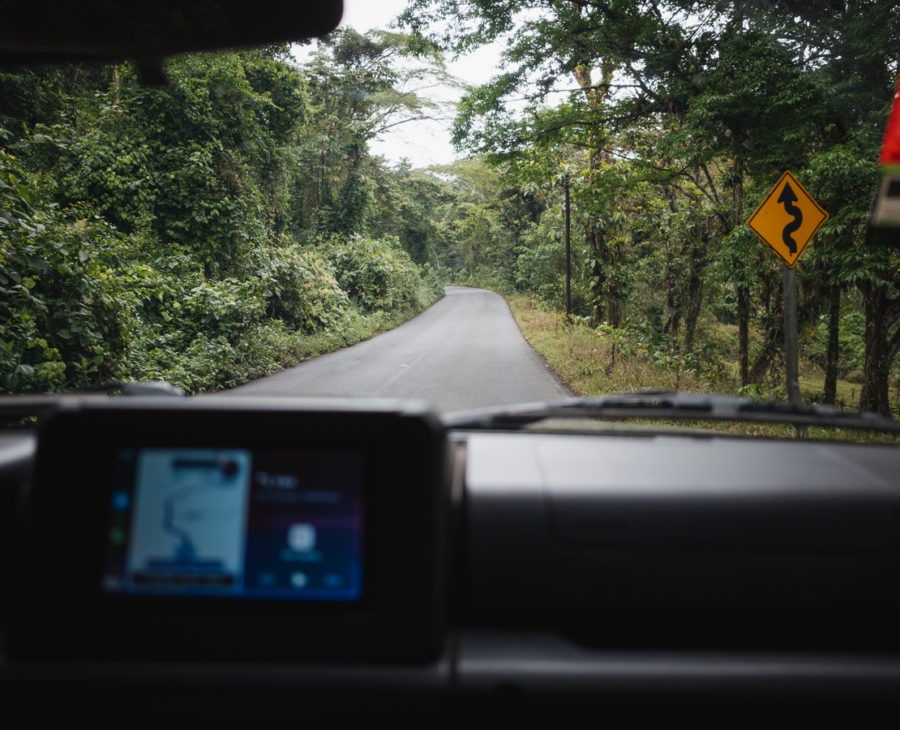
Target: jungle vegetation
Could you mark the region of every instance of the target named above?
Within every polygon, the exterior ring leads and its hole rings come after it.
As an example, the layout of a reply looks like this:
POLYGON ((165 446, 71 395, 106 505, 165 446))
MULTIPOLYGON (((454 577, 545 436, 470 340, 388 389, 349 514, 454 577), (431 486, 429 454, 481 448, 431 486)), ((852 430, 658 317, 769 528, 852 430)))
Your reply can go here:
POLYGON ((165 86, 146 85, 131 64, 0 70, 0 390, 22 392, 84 388, 115 380, 163 379, 195 392, 229 387, 395 325, 437 300, 447 282, 485 286, 557 312, 611 344, 603 358, 641 351, 661 370, 693 375, 694 386, 776 395, 784 373, 781 263, 745 223, 783 171, 790 170, 830 216, 797 264, 801 360, 821 374, 821 387, 805 396, 828 403, 842 402, 839 383, 855 383, 852 406, 888 414, 898 406, 900 332, 900 245, 872 234, 867 222, 883 174, 878 157, 900 67, 900 11, 887 0, 796 2, 685 0, 410 0, 394 31, 360 33, 345 27, 314 44, 301 62, 289 46, 179 57, 168 63, 165 86), (460 161, 442 168, 390 163, 370 152, 370 142, 392 126, 434 112, 410 81, 446 78, 443 59, 504 40, 503 63, 489 83, 464 89, 452 130, 460 161))

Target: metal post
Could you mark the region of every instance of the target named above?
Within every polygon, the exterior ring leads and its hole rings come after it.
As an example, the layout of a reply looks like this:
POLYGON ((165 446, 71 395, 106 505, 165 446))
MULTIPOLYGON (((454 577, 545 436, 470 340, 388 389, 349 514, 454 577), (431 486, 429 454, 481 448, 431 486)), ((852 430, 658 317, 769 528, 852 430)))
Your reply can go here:
POLYGON ((786 374, 786 381, 788 400, 791 405, 800 405, 798 350, 797 292, 796 287, 795 270, 784 264, 782 269, 783 277, 784 331, 786 374))
MULTIPOLYGON (((794 270, 783 263, 783 285, 784 331, 786 374, 786 383, 789 404, 798 408, 801 404, 801 399, 799 385, 798 340, 797 290, 794 270)), ((808 437, 808 428, 804 425, 796 425, 796 433, 798 438, 802 439, 808 437)))

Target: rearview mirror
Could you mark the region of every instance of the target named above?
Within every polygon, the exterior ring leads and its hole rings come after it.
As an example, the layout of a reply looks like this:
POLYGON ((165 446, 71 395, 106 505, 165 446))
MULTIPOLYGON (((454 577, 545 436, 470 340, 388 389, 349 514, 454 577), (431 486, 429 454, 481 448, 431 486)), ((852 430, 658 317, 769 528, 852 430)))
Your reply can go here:
POLYGON ((302 0, 291 2, 276 0, 255 0, 251 3, 230 2, 226 0, 161 0, 157 2, 134 2, 130 0, 85 0, 75 3, 65 0, 0 0, 0 64, 9 64, 72 61, 113 61, 131 59, 143 67, 158 66, 162 59, 175 54, 300 41, 322 36, 335 29, 342 19, 343 0, 302 0))

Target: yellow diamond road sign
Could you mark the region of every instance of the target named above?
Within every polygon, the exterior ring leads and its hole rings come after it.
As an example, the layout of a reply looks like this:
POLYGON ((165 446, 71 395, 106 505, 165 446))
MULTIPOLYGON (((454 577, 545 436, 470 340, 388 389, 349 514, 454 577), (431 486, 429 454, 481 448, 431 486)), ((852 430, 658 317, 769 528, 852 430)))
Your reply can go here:
POLYGON ((829 216, 803 187, 790 171, 786 171, 746 223, 751 229, 784 260, 788 267, 792 268, 811 239, 829 216))

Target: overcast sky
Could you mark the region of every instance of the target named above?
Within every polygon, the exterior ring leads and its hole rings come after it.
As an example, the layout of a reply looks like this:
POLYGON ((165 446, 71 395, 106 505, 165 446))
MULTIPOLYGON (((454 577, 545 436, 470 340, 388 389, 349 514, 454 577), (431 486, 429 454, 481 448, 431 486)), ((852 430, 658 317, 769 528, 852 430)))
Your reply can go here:
MULTIPOLYGON (((374 140, 370 145, 371 152, 383 156, 391 163, 396 163, 406 157, 414 167, 423 167, 434 164, 446 164, 453 161, 457 156, 450 143, 449 126, 450 120, 441 123, 433 121, 410 122, 393 128, 386 133, 383 139, 374 140)), ((344 12, 341 24, 361 32, 377 28, 388 29, 390 23, 406 6, 407 0, 344 0, 344 12)), ((484 83, 495 72, 497 64, 497 50, 486 49, 463 59, 447 63, 450 73, 470 83, 484 83)), ((438 98, 452 98, 450 91, 443 91, 438 98)))

